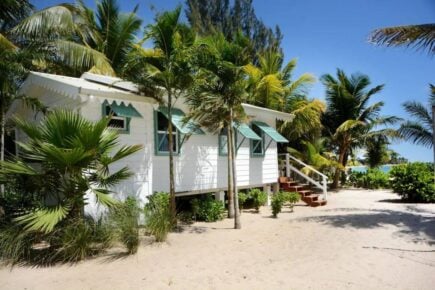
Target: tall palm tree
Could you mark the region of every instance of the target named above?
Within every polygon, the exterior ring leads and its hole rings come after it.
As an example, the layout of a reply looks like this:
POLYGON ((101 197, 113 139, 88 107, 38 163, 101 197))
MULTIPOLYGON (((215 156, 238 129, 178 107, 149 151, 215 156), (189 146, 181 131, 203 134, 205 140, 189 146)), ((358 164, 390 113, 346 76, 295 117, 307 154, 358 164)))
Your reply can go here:
POLYGON ((75 112, 64 110, 50 112, 38 125, 34 122, 15 119, 16 126, 27 135, 28 139, 27 143, 18 143, 22 152, 21 156, 14 160, 1 162, 0 179, 4 181, 12 177, 24 177, 32 185, 26 187, 30 194, 36 195, 43 202, 40 208, 36 208, 20 217, 18 221, 24 224, 26 229, 38 231, 49 232, 53 230, 57 224, 66 219, 83 217, 83 208, 86 203, 86 195, 90 193, 94 194, 98 202, 107 206, 113 205, 116 201, 109 196, 111 187, 132 175, 126 166, 112 174, 109 169, 113 163, 126 157, 141 149, 141 145, 125 146, 120 146, 117 132, 106 127, 110 118, 105 118, 95 123, 88 121, 75 112), (38 162, 38 170, 33 165, 38 162))
POLYGON ((420 103, 415 101, 409 101, 404 103, 403 106, 406 112, 407 112, 416 120, 409 120, 401 124, 399 131, 402 136, 406 139, 416 144, 431 148, 434 146, 433 142, 433 118, 431 114, 431 109, 433 104, 435 104, 435 85, 430 85, 431 93, 429 99, 429 106, 427 107, 420 103))
POLYGON ((189 62, 190 48, 193 44, 195 40, 195 35, 192 30, 180 21, 181 6, 174 10, 165 12, 156 16, 155 23, 147 26, 145 33, 145 39, 153 41, 154 48, 150 49, 146 49, 139 45, 130 53, 129 60, 129 66, 131 69, 131 73, 128 78, 137 83, 145 90, 156 97, 160 97, 162 93, 166 95, 166 103, 168 110, 168 135, 169 157, 169 172, 170 204, 173 224, 176 224, 175 184, 174 180, 173 149, 173 138, 172 109, 175 101, 188 89, 192 82, 192 70, 189 62))
POLYGON ((248 98, 246 77, 244 73, 244 66, 249 62, 244 51, 248 45, 248 40, 240 35, 232 42, 228 42, 222 33, 218 33, 200 40, 197 45, 197 61, 199 67, 194 84, 190 92, 186 97, 186 102, 190 108, 189 117, 195 120, 200 124, 215 133, 224 128, 227 128, 228 164, 228 189, 229 211, 235 210, 229 216, 233 213, 235 222, 234 226, 237 230, 241 228, 240 214, 239 210, 236 171, 235 145, 234 130, 233 125, 239 122, 244 122, 246 118, 242 105, 248 98))
POLYGON ((397 26, 377 29, 372 32, 369 38, 369 41, 377 44, 389 46, 398 46, 415 47, 416 49, 427 50, 430 55, 435 54, 435 23, 428 23, 430 24, 413 25, 397 26))
MULTIPOLYGON (((323 75, 321 79, 326 88, 326 95, 327 109, 324 115, 323 121, 326 133, 331 139, 335 150, 338 156, 338 162, 345 168, 349 155, 353 148, 362 146, 368 138, 377 135, 382 135, 397 136, 394 130, 388 128, 376 130, 379 126, 383 126, 393 124, 398 121, 398 118, 391 116, 381 116, 380 111, 384 104, 382 101, 369 105, 370 99, 376 94, 382 91, 384 85, 379 85, 369 89, 371 83, 368 75, 358 74, 353 74, 349 77, 342 70, 338 69, 336 78, 329 74, 323 75)), ((341 170, 337 169, 335 173, 332 187, 337 188, 341 173, 341 170)))

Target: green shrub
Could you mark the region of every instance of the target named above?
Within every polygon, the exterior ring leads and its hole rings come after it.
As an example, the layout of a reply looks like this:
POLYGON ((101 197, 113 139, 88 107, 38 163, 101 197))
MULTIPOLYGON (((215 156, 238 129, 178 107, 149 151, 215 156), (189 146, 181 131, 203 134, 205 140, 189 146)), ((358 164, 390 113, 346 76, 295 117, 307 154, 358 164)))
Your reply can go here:
POLYGON ((271 204, 273 217, 277 218, 278 214, 282 211, 282 207, 285 201, 284 196, 281 191, 277 193, 275 193, 272 197, 271 204))
POLYGON ((250 196, 246 193, 241 191, 239 192, 238 193, 239 206, 240 210, 242 210, 245 204, 249 197, 250 196))
POLYGON ((95 222, 91 219, 80 219, 73 221, 63 222, 50 233, 45 234, 34 231, 28 231, 24 229, 22 225, 13 223, 5 224, 0 229, 0 258, 7 263, 14 264, 20 262, 40 265, 51 264, 57 262, 76 262, 99 253, 110 247, 114 238, 113 228, 101 219, 95 222))
POLYGON ((215 200, 211 194, 207 194, 202 198, 196 198, 191 200, 192 211, 194 216, 196 220, 208 222, 214 222, 223 219, 225 210, 223 203, 219 201, 215 200))
POLYGON ((249 199, 251 199, 253 203, 253 205, 257 212, 259 212, 260 205, 261 206, 262 206, 266 204, 267 200, 267 193, 264 192, 258 189, 254 188, 255 189, 251 189, 248 193, 249 199))
POLYGON ((136 253, 139 245, 139 226, 138 222, 139 218, 140 210, 136 199, 130 197, 124 202, 119 204, 110 211, 109 215, 109 219, 113 225, 117 233, 118 239, 124 244, 127 249, 129 254, 136 253))
POLYGON ((357 187, 369 189, 388 188, 389 186, 389 174, 381 171, 378 169, 368 169, 367 172, 351 172, 349 175, 349 182, 352 186, 357 187))
POLYGON ((110 247, 115 237, 113 229, 109 224, 102 219, 95 221, 91 218, 81 219, 73 221, 69 221, 68 224, 61 225, 53 232, 49 235, 46 241, 50 244, 50 248, 52 255, 50 258, 50 262, 55 262, 59 261, 64 262, 76 262, 100 253, 109 247, 110 247))
POLYGON ((24 230, 22 226, 15 224, 10 223, 8 224, 3 224, 0 228, 0 258, 3 262, 11 264, 15 264, 22 261, 30 261, 32 257, 32 245, 38 241, 39 239, 34 233, 30 233, 24 230))
POLYGON ((150 234, 154 236, 157 242, 162 242, 166 240, 168 233, 172 230, 171 211, 170 213, 169 203, 170 197, 168 193, 164 192, 158 192, 148 197, 149 201, 145 206, 144 210, 145 216, 145 226, 147 230, 150 234))
POLYGON ((298 202, 301 198, 300 194, 299 194, 296 192, 283 192, 281 193, 285 196, 284 197, 285 202, 289 203, 289 206, 292 211, 293 211, 294 204, 298 202))
POLYGON ((392 179, 391 185, 393 189, 393 191, 399 194, 403 200, 411 202, 435 202, 435 184, 433 166, 429 164, 416 162, 417 163, 411 163, 394 166, 390 172, 392 179))

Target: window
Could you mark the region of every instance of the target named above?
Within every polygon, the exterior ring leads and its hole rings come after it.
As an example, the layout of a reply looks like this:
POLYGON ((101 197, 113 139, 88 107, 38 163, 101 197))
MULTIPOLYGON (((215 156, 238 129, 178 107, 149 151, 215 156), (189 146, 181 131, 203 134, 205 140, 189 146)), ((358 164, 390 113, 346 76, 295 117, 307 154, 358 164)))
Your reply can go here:
POLYGON ((222 156, 227 156, 228 154, 228 130, 227 128, 223 128, 220 132, 218 137, 219 139, 219 155, 222 156))
MULTIPOLYGON (((169 154, 169 135, 168 130, 169 122, 166 116, 163 113, 155 111, 155 150, 157 155, 165 155, 169 154)), ((179 153, 179 136, 177 128, 174 126, 172 126, 173 142, 173 151, 174 155, 179 153)))
POLYGON ((253 124, 252 126, 252 130, 259 136, 261 137, 261 140, 251 140, 251 155, 254 156, 264 156, 264 133, 257 125, 253 124))
POLYGON ((109 123, 108 122, 108 127, 118 130, 121 132, 129 132, 129 126, 130 118, 126 117, 119 116, 112 110, 111 106, 107 103, 103 104, 103 112, 105 116, 111 116, 109 123))

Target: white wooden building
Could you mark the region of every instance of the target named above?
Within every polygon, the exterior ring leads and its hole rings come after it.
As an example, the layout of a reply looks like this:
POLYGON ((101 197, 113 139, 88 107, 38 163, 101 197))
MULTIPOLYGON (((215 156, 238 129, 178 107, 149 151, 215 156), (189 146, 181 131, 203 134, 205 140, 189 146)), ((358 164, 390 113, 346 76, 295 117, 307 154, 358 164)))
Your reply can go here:
MULTIPOLYGON (((167 109, 159 105, 156 100, 140 95, 135 85, 120 79, 85 73, 81 78, 77 78, 41 73, 31 72, 21 88, 20 93, 38 99, 49 108, 69 108, 78 112, 87 119, 96 121, 106 114, 115 113, 111 123, 120 133, 121 144, 142 144, 144 149, 119 162, 118 167, 128 165, 135 175, 115 188, 121 199, 131 195, 146 203, 146 197, 155 191, 169 191, 169 168, 167 138, 167 109)), ((227 185, 226 134, 214 135, 191 124, 182 125, 181 118, 188 109, 182 100, 178 100, 173 111, 173 124, 175 128, 175 187, 178 196, 202 193, 217 193, 220 198, 227 185)), ((262 187, 269 191, 278 183, 278 162, 277 143, 288 141, 275 130, 276 119, 291 120, 292 115, 247 104, 243 104, 245 111, 252 122, 237 127, 237 183, 240 188, 262 187)), ((12 114, 33 118, 34 114, 17 102, 11 109, 12 114)), ((17 140, 23 137, 17 132, 17 140)))

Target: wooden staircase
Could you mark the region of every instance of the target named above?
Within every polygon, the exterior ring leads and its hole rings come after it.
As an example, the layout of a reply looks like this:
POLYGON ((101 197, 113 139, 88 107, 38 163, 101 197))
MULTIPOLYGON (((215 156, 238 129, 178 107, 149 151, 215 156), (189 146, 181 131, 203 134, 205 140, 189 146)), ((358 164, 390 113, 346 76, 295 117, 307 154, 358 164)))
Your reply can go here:
POLYGON ((305 202, 307 205, 312 207, 323 206, 327 204, 327 200, 321 199, 321 194, 316 193, 312 188, 312 186, 308 184, 302 184, 287 177, 280 177, 279 180, 280 190, 290 192, 298 192, 301 196, 301 200, 305 202))

